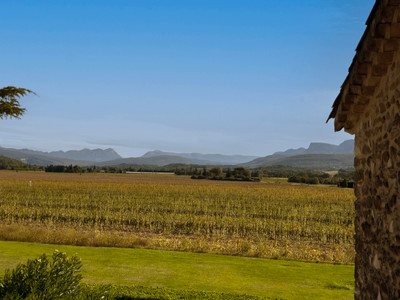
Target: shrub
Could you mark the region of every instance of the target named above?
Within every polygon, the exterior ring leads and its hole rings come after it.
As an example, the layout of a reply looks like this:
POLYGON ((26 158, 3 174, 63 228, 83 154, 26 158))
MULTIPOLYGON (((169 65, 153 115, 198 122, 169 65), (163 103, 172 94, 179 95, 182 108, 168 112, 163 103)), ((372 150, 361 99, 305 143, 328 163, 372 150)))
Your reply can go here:
POLYGON ((80 281, 82 277, 79 272, 81 267, 81 260, 75 256, 68 258, 66 254, 58 251, 54 251, 51 262, 45 254, 34 260, 28 260, 26 264, 19 264, 14 270, 6 270, 4 278, 0 282, 0 299, 73 299, 80 293, 80 281))

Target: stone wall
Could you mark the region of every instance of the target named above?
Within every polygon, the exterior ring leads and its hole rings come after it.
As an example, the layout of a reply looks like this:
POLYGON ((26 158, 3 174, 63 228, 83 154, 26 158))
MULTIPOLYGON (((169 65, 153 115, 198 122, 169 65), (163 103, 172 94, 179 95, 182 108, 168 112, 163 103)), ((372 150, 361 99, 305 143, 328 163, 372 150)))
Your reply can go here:
POLYGON ((355 274, 356 280, 355 299, 400 299, 400 196, 399 191, 400 169, 400 54, 390 67, 388 75, 382 79, 380 86, 376 91, 374 99, 355 128, 355 139, 356 197, 356 249, 357 253, 355 265, 356 269, 355 274))

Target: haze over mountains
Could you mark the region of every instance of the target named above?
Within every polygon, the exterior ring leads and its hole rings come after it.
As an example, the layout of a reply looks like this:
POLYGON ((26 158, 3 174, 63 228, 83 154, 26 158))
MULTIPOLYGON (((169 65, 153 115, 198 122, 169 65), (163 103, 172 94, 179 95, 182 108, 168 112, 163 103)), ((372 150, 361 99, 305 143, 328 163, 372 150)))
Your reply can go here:
POLYGON ((27 149, 0 148, 0 156, 3 156, 16 159, 26 163, 45 166, 50 165, 71 165, 89 166, 94 165, 98 166, 135 165, 163 166, 171 164, 184 164, 234 166, 239 165, 248 168, 255 168, 274 165, 283 165, 316 168, 340 168, 352 166, 354 154, 354 140, 348 140, 339 145, 335 145, 323 143, 311 143, 308 148, 291 149, 263 157, 240 155, 207 154, 193 153, 186 153, 164 152, 159 150, 149 151, 140 157, 122 158, 114 149, 86 149, 78 150, 46 152, 27 149))
POLYGON ((146 153, 141 157, 148 158, 152 157, 165 155, 172 156, 177 156, 189 159, 201 160, 221 164, 238 164, 247 162, 252 160, 258 158, 257 156, 233 155, 211 154, 189 153, 183 153, 165 152, 159 150, 151 151, 146 153))
POLYGON ((62 151, 44 152, 25 149, 17 150, 26 154, 30 154, 37 155, 53 157, 58 158, 63 158, 73 160, 92 161, 96 162, 100 162, 118 159, 122 158, 116 151, 110 148, 106 149, 95 149, 91 150, 86 148, 85 149, 79 150, 62 151))
POLYGON ((311 143, 307 149, 303 148, 294 149, 290 149, 283 152, 277 152, 273 154, 275 155, 290 156, 308 154, 350 154, 354 153, 354 140, 347 140, 339 145, 335 145, 324 143, 311 143))
POLYGON ((188 164, 201 165, 221 165, 221 163, 204 160, 198 159, 190 159, 176 155, 160 155, 156 156, 150 157, 125 158, 104 162, 98 165, 105 166, 111 166, 126 165, 124 166, 133 165, 140 165, 159 166, 163 166, 171 164, 185 164, 190 165, 188 164))
POLYGON ((339 145, 335 145, 324 143, 311 143, 307 149, 305 148, 291 149, 281 152, 277 152, 272 155, 262 157, 240 165, 246 168, 256 168, 275 165, 284 165, 296 167, 304 167, 321 169, 336 168, 347 168, 353 166, 354 152, 354 140, 347 140, 339 145))
POLYGON ((0 156, 2 156, 18 160, 22 162, 34 165, 44 166, 53 165, 85 165, 89 162, 78 160, 72 160, 64 158, 53 157, 46 155, 46 152, 32 151, 37 152, 36 154, 30 153, 25 153, 30 151, 28 149, 20 150, 22 149, 4 148, 0 147, 0 156))

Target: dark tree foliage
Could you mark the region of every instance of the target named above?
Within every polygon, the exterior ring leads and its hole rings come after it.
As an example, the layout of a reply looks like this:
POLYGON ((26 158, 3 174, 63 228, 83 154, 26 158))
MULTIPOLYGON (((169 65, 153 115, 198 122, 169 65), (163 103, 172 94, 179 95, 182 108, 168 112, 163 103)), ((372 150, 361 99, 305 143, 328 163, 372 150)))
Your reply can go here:
POLYGON ((258 168, 252 171, 260 171, 263 175, 263 177, 267 177, 288 178, 293 176, 312 177, 324 178, 328 178, 331 176, 321 171, 316 171, 311 169, 295 167, 290 166, 276 165, 277 166, 272 166, 260 168, 258 168))
POLYGON ((355 183, 353 182, 355 181, 350 181, 346 179, 344 179, 337 183, 337 186, 343 188, 354 188, 355 183))
POLYGON ((320 182, 319 178, 317 177, 299 176, 292 176, 288 178, 288 182, 295 183, 316 184, 319 184, 320 182))
MULTIPOLYGON (((205 166, 199 174, 193 172, 192 179, 205 179, 216 180, 239 181, 254 181, 258 182, 261 181, 261 177, 253 177, 251 172, 242 167, 234 168, 233 170, 229 169, 223 169, 219 167, 215 167, 208 170, 205 166)), ((262 174, 256 173, 260 176, 262 174)))
POLYGON ((44 167, 40 166, 32 165, 27 164, 17 160, 1 156, 0 157, 0 170, 28 170, 35 171, 44 170, 44 167))
POLYGON ((45 172, 67 173, 83 173, 87 172, 87 168, 83 168, 79 166, 75 165, 76 166, 68 165, 70 166, 56 165, 50 165, 45 168, 45 172))
POLYGON ((215 168, 212 168, 209 172, 211 176, 217 177, 222 175, 223 173, 223 172, 222 168, 218 167, 213 167, 215 168))
POLYGON ((326 173, 322 173, 322 174, 310 172, 301 174, 301 173, 288 177, 288 182, 296 183, 315 184, 319 184, 336 185, 342 188, 354 188, 354 169, 340 169, 336 175, 332 176, 326 173))
POLYGON ((235 178, 239 178, 246 179, 251 177, 251 172, 242 167, 237 167, 239 168, 235 168, 232 173, 235 178))
POLYGON ((355 177, 354 179, 355 172, 354 168, 350 168, 352 169, 341 169, 339 170, 337 175, 334 176, 336 177, 343 178, 352 181, 354 181, 355 177))
POLYGON ((20 98, 29 94, 36 94, 32 91, 24 88, 17 88, 12 86, 8 86, 0 89, 0 119, 9 118, 19 118, 25 113, 26 109, 21 107, 19 101, 20 98))

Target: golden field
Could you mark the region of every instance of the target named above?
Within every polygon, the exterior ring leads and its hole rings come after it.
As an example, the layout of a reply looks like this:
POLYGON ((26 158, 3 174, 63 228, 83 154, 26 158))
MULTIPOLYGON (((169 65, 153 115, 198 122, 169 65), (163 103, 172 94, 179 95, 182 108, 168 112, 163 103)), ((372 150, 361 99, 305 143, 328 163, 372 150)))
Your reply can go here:
POLYGON ((352 263, 354 258, 353 241, 354 197, 353 190, 322 186, 292 185, 273 180, 259 183, 246 182, 228 182, 201 180, 193 180, 186 176, 135 174, 62 174, 54 173, 1 171, 0 176, 0 239, 24 241, 95 246, 133 247, 252 256, 271 258, 280 258, 341 263, 352 263))

